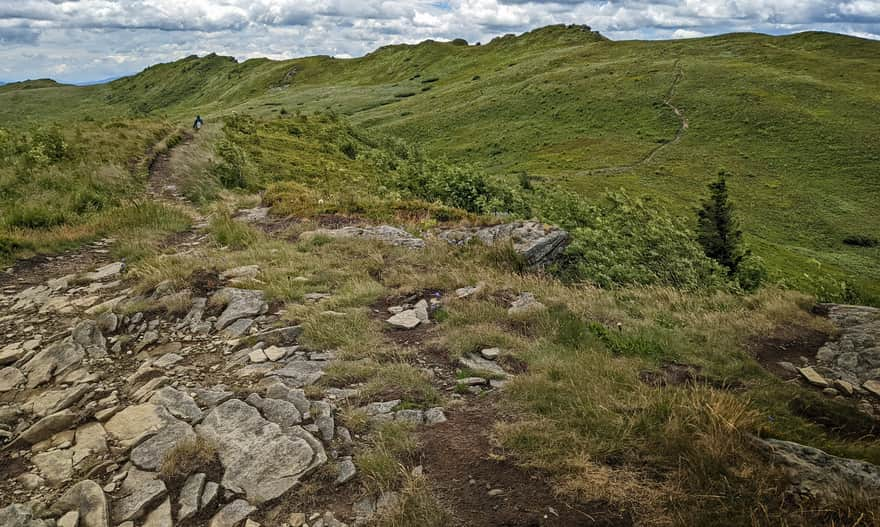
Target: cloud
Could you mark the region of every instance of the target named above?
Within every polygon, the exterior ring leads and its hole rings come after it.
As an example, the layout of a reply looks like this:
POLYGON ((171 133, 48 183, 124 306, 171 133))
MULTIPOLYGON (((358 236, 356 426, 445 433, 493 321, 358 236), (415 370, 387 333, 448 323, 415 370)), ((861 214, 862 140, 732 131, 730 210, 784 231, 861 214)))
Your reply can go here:
POLYGON ((473 42, 554 23, 587 24, 613 38, 686 38, 735 31, 756 31, 774 33, 819 29, 875 38, 880 34, 880 0, 397 0, 0 0, 0 64, 18 78, 52 76, 65 64, 64 80, 87 80, 131 73, 151 64, 173 60, 187 55, 214 52, 245 58, 264 56, 279 58, 316 54, 357 57, 383 45, 428 39, 445 40, 461 37, 473 42))

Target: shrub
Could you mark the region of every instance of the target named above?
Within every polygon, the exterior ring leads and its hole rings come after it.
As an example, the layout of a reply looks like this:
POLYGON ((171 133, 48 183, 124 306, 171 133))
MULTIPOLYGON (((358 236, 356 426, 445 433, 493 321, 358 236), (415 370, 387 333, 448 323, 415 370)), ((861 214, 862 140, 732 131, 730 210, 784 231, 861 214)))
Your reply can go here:
POLYGON ((651 285, 666 285, 688 289, 723 285, 723 273, 717 264, 705 256, 701 248, 694 240, 691 233, 682 222, 670 216, 661 208, 654 204, 650 206, 640 199, 634 199, 621 192, 607 195, 605 204, 597 209, 591 225, 574 229, 572 241, 566 252, 567 260, 564 266, 564 274, 571 278, 591 281, 603 287, 626 284, 651 285))
POLYGON ((183 479, 194 473, 201 471, 214 462, 216 455, 216 446, 202 437, 198 437, 194 439, 181 441, 166 453, 160 468, 160 474, 166 480, 174 480, 183 479))
POLYGON ((14 208, 7 217, 7 224, 14 227, 34 229, 46 229, 64 224, 66 220, 65 214, 61 211, 53 210, 37 204, 26 204, 26 205, 14 208))
POLYGON ((880 240, 879 242, 878 239, 868 236, 862 235, 852 235, 844 238, 843 241, 844 244, 853 246, 862 247, 875 247, 880 244, 880 240))

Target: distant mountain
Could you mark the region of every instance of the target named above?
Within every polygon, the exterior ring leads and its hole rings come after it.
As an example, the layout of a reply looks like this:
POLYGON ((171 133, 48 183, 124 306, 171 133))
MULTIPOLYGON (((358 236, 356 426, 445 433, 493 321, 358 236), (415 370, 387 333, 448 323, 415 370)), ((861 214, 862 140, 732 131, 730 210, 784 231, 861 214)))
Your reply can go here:
POLYGON ((125 77, 125 75, 118 76, 108 77, 103 79, 90 81, 71 82, 68 84, 72 84, 78 86, 89 86, 106 84, 115 80, 125 77))

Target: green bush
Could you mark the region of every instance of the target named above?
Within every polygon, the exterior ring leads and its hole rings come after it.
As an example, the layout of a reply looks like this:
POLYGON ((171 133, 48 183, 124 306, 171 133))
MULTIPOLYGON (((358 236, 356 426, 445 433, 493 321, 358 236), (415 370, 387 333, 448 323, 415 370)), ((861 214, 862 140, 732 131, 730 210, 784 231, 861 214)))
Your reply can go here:
POLYGON ((41 205, 35 204, 29 204, 23 206, 14 208, 7 216, 6 221, 9 226, 22 228, 35 229, 46 229, 66 223, 67 219, 63 212, 55 210, 51 210, 41 205))
POLYGON ((608 194, 604 204, 596 208, 590 225, 577 228, 572 232, 572 241, 566 252, 567 260, 563 271, 571 278, 590 281, 604 287, 627 284, 648 285, 664 285, 687 289, 719 286, 724 283, 724 274, 718 264, 705 256, 701 248, 683 222, 670 216, 656 204, 648 205, 621 192, 608 194))

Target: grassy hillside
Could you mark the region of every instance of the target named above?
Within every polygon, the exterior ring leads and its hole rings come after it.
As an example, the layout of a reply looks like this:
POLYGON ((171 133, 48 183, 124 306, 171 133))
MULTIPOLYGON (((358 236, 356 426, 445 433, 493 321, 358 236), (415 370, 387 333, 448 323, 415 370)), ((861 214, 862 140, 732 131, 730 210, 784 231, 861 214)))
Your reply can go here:
POLYGON ((743 218, 743 227, 755 251, 766 259, 776 280, 831 298, 880 302, 880 248, 845 245, 847 236, 873 236, 880 228, 880 218, 872 208, 880 193, 876 142, 880 126, 874 117, 880 109, 880 43, 832 34, 809 33, 780 37, 744 34, 676 41, 609 41, 583 27, 551 26, 518 37, 508 36, 477 46, 461 41, 385 47, 357 60, 315 57, 285 61, 251 60, 240 64, 223 57, 190 58, 149 68, 139 75, 88 88, 54 87, 0 90, 0 125, 9 126, 34 120, 135 115, 166 115, 185 123, 198 111, 211 118, 234 111, 265 116, 282 112, 331 111, 349 116, 353 122, 368 129, 406 138, 432 154, 473 163, 512 181, 521 171, 577 192, 591 202, 606 190, 622 188, 653 197, 689 219, 707 182, 721 169, 731 174, 732 194, 743 218), (648 163, 637 162, 675 137, 682 123, 671 107, 679 108, 688 124, 680 140, 661 149, 648 163))

